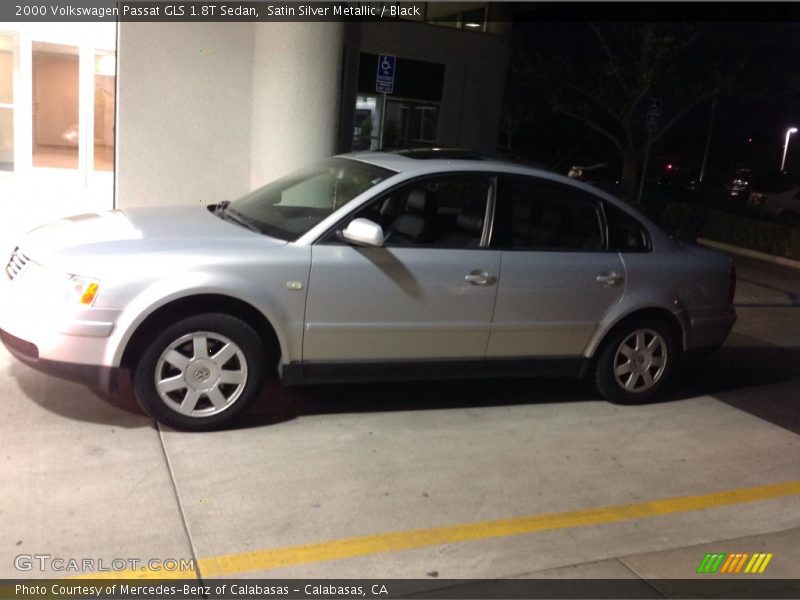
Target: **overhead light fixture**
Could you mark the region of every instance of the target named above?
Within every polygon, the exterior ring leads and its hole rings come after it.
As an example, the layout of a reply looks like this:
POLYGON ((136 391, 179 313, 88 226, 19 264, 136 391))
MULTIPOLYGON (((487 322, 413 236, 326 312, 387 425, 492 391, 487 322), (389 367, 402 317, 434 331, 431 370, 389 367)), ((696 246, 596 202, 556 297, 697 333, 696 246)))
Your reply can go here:
POLYGON ((479 28, 483 25, 480 23, 472 22, 468 22, 464 24, 465 27, 472 28, 479 28))

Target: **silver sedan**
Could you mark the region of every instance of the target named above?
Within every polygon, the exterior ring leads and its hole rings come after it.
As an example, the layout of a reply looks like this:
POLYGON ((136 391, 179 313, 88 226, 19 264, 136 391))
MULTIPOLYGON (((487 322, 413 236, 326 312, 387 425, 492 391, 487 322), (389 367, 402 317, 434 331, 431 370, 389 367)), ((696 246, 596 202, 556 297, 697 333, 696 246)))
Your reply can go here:
POLYGON ((547 172, 452 151, 344 154, 312 165, 234 200, 204 207, 147 208, 77 216, 35 229, 21 240, 0 278, 0 336, 13 355, 37 368, 113 391, 121 368, 130 370, 137 399, 145 411, 160 421, 183 430, 224 427, 257 399, 266 377, 277 376, 284 384, 403 379, 554 375, 589 378, 600 395, 618 403, 640 403, 667 385, 682 354, 714 348, 723 343, 736 318, 732 302, 736 276, 730 259, 723 254, 674 240, 630 206, 587 185, 547 172))

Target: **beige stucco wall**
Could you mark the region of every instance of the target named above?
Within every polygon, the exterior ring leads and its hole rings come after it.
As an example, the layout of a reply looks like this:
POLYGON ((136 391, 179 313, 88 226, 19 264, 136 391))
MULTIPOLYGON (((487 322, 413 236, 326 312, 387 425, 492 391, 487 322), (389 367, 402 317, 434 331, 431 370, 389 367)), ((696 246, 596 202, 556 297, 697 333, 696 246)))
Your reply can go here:
MULTIPOLYGON (((204 202, 230 199, 308 162, 337 152, 345 29, 342 23, 123 23, 119 24, 116 207, 204 202)), ((508 50, 506 37, 455 30, 420 23, 399 21, 392 23, 362 24, 358 46, 361 52, 387 52, 415 60, 435 60, 445 65, 443 97, 437 135, 439 144, 467 147, 490 153, 495 151, 505 73, 508 50)))
POLYGON ((256 23, 255 28, 255 49, 253 63, 253 96, 250 155, 251 167, 250 182, 252 186, 257 186, 311 161, 334 153, 338 126, 343 34, 343 23, 291 23, 256 23))
POLYGON ((248 189, 250 168, 250 117, 252 97, 252 64, 254 28, 252 23, 121 23, 119 27, 118 50, 117 156, 116 207, 123 207, 215 201, 239 196, 248 189))
POLYGON ((117 207, 183 203, 210 202, 232 198, 310 161, 334 153, 337 129, 343 26, 339 23, 120 23, 118 53, 117 207))

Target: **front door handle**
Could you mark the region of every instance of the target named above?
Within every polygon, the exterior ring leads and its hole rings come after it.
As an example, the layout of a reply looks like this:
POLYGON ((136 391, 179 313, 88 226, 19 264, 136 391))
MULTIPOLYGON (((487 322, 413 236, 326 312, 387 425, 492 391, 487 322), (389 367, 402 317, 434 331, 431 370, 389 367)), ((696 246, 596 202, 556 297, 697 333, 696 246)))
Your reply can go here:
POLYGON ((483 286, 495 284, 496 278, 485 271, 475 270, 465 276, 465 281, 471 284, 483 286))
POLYGON ((624 277, 613 271, 609 273, 605 273, 601 274, 596 277, 597 282, 610 287, 616 285, 624 280, 624 277))

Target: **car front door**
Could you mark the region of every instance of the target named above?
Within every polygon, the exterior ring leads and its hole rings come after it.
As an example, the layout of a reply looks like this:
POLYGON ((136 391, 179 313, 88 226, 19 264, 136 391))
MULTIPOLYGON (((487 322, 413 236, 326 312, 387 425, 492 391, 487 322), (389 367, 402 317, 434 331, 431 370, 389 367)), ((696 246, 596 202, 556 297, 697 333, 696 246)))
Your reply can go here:
POLYGON ((492 247, 503 249, 498 295, 487 353, 488 358, 535 357, 580 357, 603 317, 621 299, 624 288, 624 266, 618 253, 609 251, 600 203, 590 195, 565 185, 528 177, 505 177, 499 183, 492 247))
POLYGON ((384 247, 358 247, 342 242, 333 231, 312 246, 312 265, 307 302, 303 348, 303 364, 384 361, 423 361, 454 359, 483 359, 488 341, 502 251, 488 248, 486 217, 493 201, 495 183, 493 177, 467 174, 431 177, 399 186, 358 211, 341 226, 356 218, 366 218, 383 226, 385 241, 384 247))

